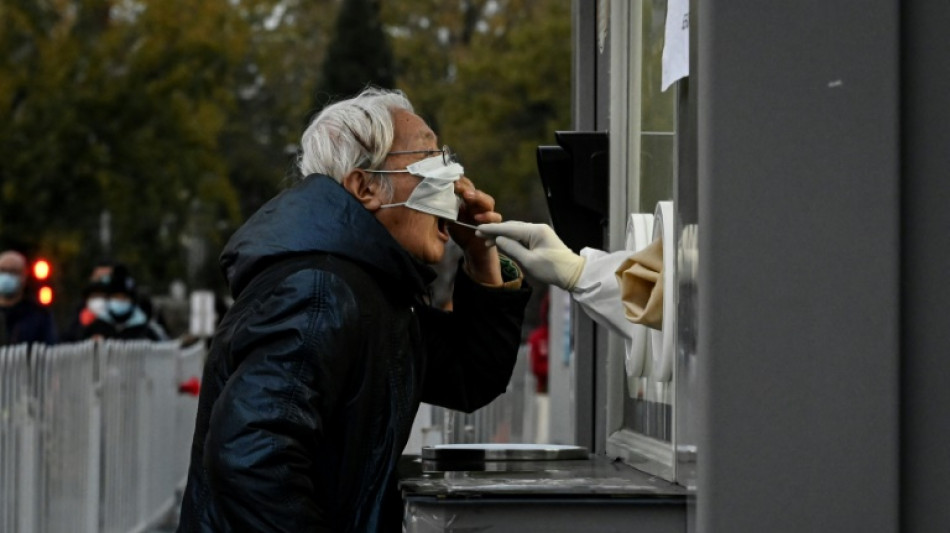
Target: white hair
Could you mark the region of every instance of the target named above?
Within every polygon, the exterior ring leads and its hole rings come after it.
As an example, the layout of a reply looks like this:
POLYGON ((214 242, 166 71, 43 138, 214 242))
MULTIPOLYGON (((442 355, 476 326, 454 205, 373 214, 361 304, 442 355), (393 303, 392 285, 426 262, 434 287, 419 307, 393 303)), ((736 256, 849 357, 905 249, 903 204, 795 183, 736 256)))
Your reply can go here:
MULTIPOLYGON (((356 168, 376 168, 383 163, 392 145, 394 138, 393 113, 398 110, 414 111, 412 105, 402 91, 368 87, 355 97, 328 105, 311 121, 301 137, 301 149, 297 162, 301 178, 317 173, 327 175, 340 182, 347 173, 356 168)), ((389 180, 378 174, 371 175, 379 180, 388 191, 392 190, 389 180)))

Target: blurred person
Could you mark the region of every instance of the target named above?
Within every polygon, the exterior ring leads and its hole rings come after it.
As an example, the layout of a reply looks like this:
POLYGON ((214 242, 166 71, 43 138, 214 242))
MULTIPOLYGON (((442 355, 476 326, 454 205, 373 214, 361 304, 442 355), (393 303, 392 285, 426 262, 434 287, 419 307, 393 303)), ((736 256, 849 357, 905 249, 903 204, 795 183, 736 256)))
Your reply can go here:
POLYGON ((126 340, 141 339, 156 341, 167 340, 168 336, 158 324, 151 320, 142 308, 137 303, 136 284, 125 265, 117 264, 112 266, 111 273, 101 275, 89 286, 85 309, 80 314, 80 323, 89 322, 82 328, 82 338, 107 339, 122 339, 126 340))
POLYGON ((122 264, 110 259, 103 259, 94 265, 89 277, 89 282, 92 283, 103 281, 107 282, 113 271, 116 266, 122 264))
POLYGON ((63 330, 60 339, 64 342, 73 342, 85 339, 84 331, 97 317, 106 315, 105 307, 107 294, 107 283, 115 264, 112 260, 100 260, 92 269, 86 285, 82 290, 81 299, 74 309, 71 320, 63 330))
POLYGON ((27 292, 27 258, 17 251, 8 250, 0 253, 0 344, 12 344, 34 342, 53 344, 57 343, 57 334, 54 320, 49 310, 30 298, 27 292))
POLYGON ((355 97, 329 105, 312 120, 301 138, 300 181, 265 204, 231 237, 220 258, 234 301, 219 325, 204 370, 187 485, 181 509, 179 531, 319 531, 352 532, 401 531, 403 509, 394 474, 420 402, 470 412, 490 402, 507 388, 520 343, 524 310, 530 294, 517 267, 467 229, 449 224, 455 217, 470 224, 501 221, 492 197, 477 189, 437 143, 437 137, 401 92, 370 88, 355 97), (456 266, 451 313, 428 305, 429 287, 450 238, 461 246, 463 259, 456 266))
POLYGON ((528 338, 530 366, 532 373, 536 379, 536 393, 547 393, 548 387, 549 345, 549 331, 548 314, 550 297, 549 293, 545 293, 541 301, 539 315, 540 324, 529 334, 528 338))

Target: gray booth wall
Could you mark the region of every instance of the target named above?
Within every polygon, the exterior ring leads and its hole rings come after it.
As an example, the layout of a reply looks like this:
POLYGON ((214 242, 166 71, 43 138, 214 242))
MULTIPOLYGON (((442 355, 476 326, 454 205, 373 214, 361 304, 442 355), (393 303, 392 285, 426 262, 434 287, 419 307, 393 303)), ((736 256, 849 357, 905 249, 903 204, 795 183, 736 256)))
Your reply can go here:
MULTIPOLYGON (((947 531, 950 526, 950 456, 947 452, 950 361, 949 283, 944 279, 950 264, 950 115, 950 3, 936 0, 872 0, 868 2, 697 0, 692 1, 692 48, 684 142, 681 146, 677 201, 687 201, 699 227, 698 441, 698 499, 690 529, 715 532, 884 531, 947 531)), ((575 130, 606 130, 608 71, 596 43, 596 2, 575 0, 575 130)), ((600 355, 577 375, 578 442, 602 452, 603 362, 600 355)), ((577 340, 597 348, 600 334, 582 322, 577 340)))
POLYGON ((945 305, 950 290, 944 276, 950 264, 948 199, 950 96, 947 62, 950 3, 933 1, 775 2, 704 0, 693 14, 698 49, 691 74, 691 88, 697 91, 697 171, 700 238, 698 371, 701 381, 697 524, 698 531, 946 531, 949 526, 947 466, 947 356, 950 352, 945 305))

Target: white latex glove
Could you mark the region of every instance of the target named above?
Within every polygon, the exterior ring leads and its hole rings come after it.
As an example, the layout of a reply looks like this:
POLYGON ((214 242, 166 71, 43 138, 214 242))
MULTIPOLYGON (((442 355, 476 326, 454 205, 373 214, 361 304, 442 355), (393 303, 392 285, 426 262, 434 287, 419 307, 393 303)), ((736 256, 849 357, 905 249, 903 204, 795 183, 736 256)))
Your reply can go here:
POLYGON ((584 268, 586 260, 573 252, 562 242, 551 227, 545 224, 535 224, 516 221, 484 224, 479 225, 476 235, 493 241, 502 252, 517 262, 531 275, 541 281, 569 291, 573 289, 584 268))

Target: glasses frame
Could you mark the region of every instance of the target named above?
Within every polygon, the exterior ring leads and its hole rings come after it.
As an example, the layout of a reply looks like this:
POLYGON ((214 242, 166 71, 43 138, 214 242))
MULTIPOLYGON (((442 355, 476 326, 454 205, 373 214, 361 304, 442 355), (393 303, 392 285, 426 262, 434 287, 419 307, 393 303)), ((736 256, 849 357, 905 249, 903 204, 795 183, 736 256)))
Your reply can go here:
MULTIPOLYGON (((441 149, 416 150, 392 151, 387 153, 387 157, 391 155, 420 154, 419 153, 425 154, 442 153, 443 164, 448 165, 458 161, 457 154, 454 153, 448 145, 443 145, 441 149)), ((405 173, 409 171, 407 169, 395 170, 384 170, 364 169, 365 171, 375 173, 405 173)))

